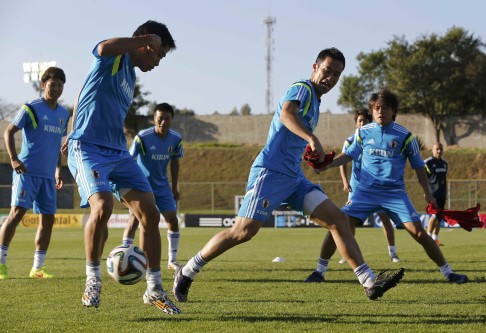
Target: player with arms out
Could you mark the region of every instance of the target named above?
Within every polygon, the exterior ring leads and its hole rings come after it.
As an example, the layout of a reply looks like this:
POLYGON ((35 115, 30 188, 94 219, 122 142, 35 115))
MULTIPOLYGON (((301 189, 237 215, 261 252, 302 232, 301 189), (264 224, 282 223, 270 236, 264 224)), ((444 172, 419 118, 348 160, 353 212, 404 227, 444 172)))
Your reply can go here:
MULTIPOLYGON (((341 165, 340 168, 340 172, 343 184, 343 188, 345 192, 348 192, 348 200, 352 200, 353 190, 359 181, 361 168, 360 159, 352 162, 351 180, 348 179, 347 168, 347 164, 341 165)), ((384 234, 388 244, 388 252, 391 262, 401 262, 396 252, 394 228, 390 219, 384 212, 380 211, 377 213, 383 225, 384 234)), ((360 128, 372 121, 372 117, 367 108, 360 108, 355 110, 354 115, 355 128, 360 128)), ((321 264, 323 259, 322 256, 318 263, 316 271, 303 281, 306 282, 324 282, 323 274, 327 268, 327 266, 321 264)), ((354 134, 346 139, 343 145, 342 152, 353 143, 354 138, 354 134)), ((351 229, 355 235, 356 226, 351 225, 351 229)), ((340 264, 347 262, 343 257, 339 261, 340 264)))
MULTIPOLYGON (((427 203, 434 200, 429 187, 424 163, 421 157, 417 141, 413 135, 405 128, 394 121, 398 111, 398 98, 389 90, 385 88, 372 95, 369 101, 369 108, 372 112, 374 122, 357 129, 353 143, 331 163, 329 167, 339 166, 353 160, 361 159, 361 175, 360 180, 353 192, 353 197, 341 210, 348 215, 352 224, 357 225, 374 212, 382 210, 398 225, 402 224, 412 237, 423 247, 429 258, 437 264, 441 272, 447 281, 457 283, 467 283, 469 278, 465 275, 454 273, 444 257, 439 247, 425 231, 419 217, 406 192, 403 178, 405 165, 408 159, 416 173, 418 181, 424 192, 424 198, 427 203)), ((322 246, 321 256, 327 261, 331 258, 340 242, 336 239, 332 233, 328 233, 322 246)))
MULTIPOLYGON (((443 151, 443 146, 440 142, 436 142, 432 148, 432 156, 424 160, 428 179, 432 194, 436 202, 436 207, 444 210, 447 196, 447 182, 448 164, 446 160, 442 159, 443 151)), ((428 233, 437 244, 441 246, 444 245, 439 241, 438 236, 440 229, 440 219, 438 219, 436 215, 433 215, 429 220, 427 228, 428 233)))
POLYGON ((289 88, 280 101, 270 126, 266 144, 253 163, 249 175, 246 193, 234 225, 230 228, 222 231, 212 237, 206 245, 180 269, 176 272, 173 290, 176 299, 182 302, 187 301, 189 289, 196 274, 210 261, 232 248, 253 238, 279 205, 283 202, 289 203, 292 209, 309 213, 312 221, 330 230, 336 239, 340 253, 346 257, 369 298, 375 299, 397 284, 403 275, 403 269, 398 270, 392 274, 376 275, 364 261, 359 247, 351 231, 347 218, 328 198, 320 187, 306 179, 301 168, 302 155, 308 143, 323 162, 325 154, 319 139, 313 134, 318 122, 321 97, 335 86, 345 66, 345 59, 342 53, 334 47, 320 51, 312 67, 312 73, 310 79, 296 82, 289 88))
MULTIPOLYGON (((75 104, 73 130, 69 137, 68 146, 68 166, 78 185, 81 201, 81 207, 90 207, 90 215, 85 226, 86 286, 81 302, 88 307, 98 307, 100 303, 101 281, 100 261, 108 234, 107 224, 112 212, 114 204, 113 194, 130 209, 141 223, 140 246, 145 252, 148 258, 147 289, 143 296, 144 302, 155 307, 168 314, 177 314, 181 311, 172 303, 163 290, 160 268, 161 242, 158 224, 160 218, 150 184, 135 160, 129 153, 124 132, 124 122, 127 112, 132 101, 136 79, 135 67, 146 73, 158 66, 160 61, 175 47, 175 43, 166 25, 153 21, 148 21, 136 29, 132 37, 113 38, 101 41, 93 49, 94 61, 75 104)), ((66 142, 63 146, 63 153, 66 149, 66 142)))
MULTIPOLYGON (((178 220, 176 213, 176 203, 179 198, 178 186, 179 168, 179 159, 183 157, 183 148, 181 135, 177 132, 171 129, 172 122, 174 117, 174 110, 171 105, 164 103, 156 105, 154 112, 154 120, 155 126, 149 128, 141 131, 136 135, 129 150, 131 155, 137 159, 138 164, 147 178, 153 190, 157 206, 168 225, 167 235, 168 245, 168 269, 175 271, 179 266, 177 262, 177 255, 180 237, 178 220), (169 184, 167 169, 170 163, 171 179, 172 188, 169 184)), ((139 222, 134 214, 130 213, 129 221, 123 236, 123 244, 128 245, 133 244, 134 238, 139 222)))
POLYGON ((56 190, 62 189, 63 181, 61 173, 61 157, 59 153, 62 137, 66 135, 68 122, 70 114, 65 108, 58 104, 58 100, 62 94, 66 78, 63 70, 56 67, 49 67, 43 74, 41 78, 41 88, 44 92, 44 97, 23 105, 15 118, 5 131, 4 136, 7 150, 13 170, 13 179, 11 209, 7 218, 0 229, 0 280, 8 278, 6 262, 9 245, 13 238, 18 225, 28 210, 33 207, 33 211, 40 214, 40 221, 35 239, 34 263, 29 275, 32 278, 50 278, 54 277, 43 267, 50 241, 56 213, 56 190), (14 136, 19 130, 22 130, 22 146, 19 156, 16 151, 14 136))

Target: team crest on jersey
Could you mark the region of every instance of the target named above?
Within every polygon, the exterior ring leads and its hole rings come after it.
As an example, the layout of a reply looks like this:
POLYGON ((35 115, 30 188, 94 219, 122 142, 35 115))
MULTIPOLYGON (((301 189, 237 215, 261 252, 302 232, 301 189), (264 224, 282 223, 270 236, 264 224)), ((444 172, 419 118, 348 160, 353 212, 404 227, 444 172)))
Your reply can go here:
POLYGON ((62 118, 60 118, 60 125, 62 126, 64 123, 64 119, 62 118))
POLYGON ((153 144, 150 148, 150 150, 156 150, 156 148, 153 144))
POLYGON ((170 154, 173 150, 173 147, 171 146, 168 147, 168 151, 170 154))
POLYGON ((394 149, 396 148, 398 144, 396 140, 391 140, 389 143, 390 148, 394 149))
POLYGON ((100 175, 99 171, 95 170, 91 170, 91 174, 94 179, 98 179, 100 176, 100 175))
POLYGON ((20 197, 25 197, 27 193, 23 188, 20 193, 20 197))
POLYGON ((268 199, 264 199, 262 205, 263 208, 268 208, 270 204, 269 200, 268 199))

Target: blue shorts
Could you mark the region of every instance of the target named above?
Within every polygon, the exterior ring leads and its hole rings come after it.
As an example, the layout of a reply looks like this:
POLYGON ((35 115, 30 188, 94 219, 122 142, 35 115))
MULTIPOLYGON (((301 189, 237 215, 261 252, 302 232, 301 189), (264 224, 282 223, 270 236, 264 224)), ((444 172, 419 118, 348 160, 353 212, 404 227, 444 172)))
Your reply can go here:
POLYGON ((87 143, 76 140, 69 140, 69 146, 68 165, 72 175, 76 181, 81 199, 80 204, 81 207, 89 207, 88 199, 95 193, 104 192, 113 192, 118 199, 121 200, 119 191, 122 189, 134 189, 144 192, 153 192, 147 179, 138 165, 135 159, 125 150, 118 150, 87 143))
POLYGON ((369 191, 364 191, 359 189, 355 189, 351 200, 346 205, 342 207, 342 211, 349 216, 357 218, 364 222, 373 212, 384 211, 394 223, 395 225, 399 225, 405 222, 420 222, 420 218, 409 198, 405 190, 391 190, 379 192, 369 191))
POLYGON ((16 206, 24 208, 28 210, 33 207, 34 213, 47 214, 55 214, 57 205, 56 202, 56 191, 54 179, 50 179, 42 177, 34 176, 28 174, 18 174, 13 171, 12 184, 11 206, 16 206))
POLYGON ((288 204, 293 210, 299 211, 303 211, 304 197, 309 193, 315 190, 323 192, 320 186, 312 183, 302 175, 295 177, 264 168, 257 167, 253 167, 250 172, 249 180, 247 186, 247 192, 241 205, 238 216, 252 219, 264 222, 268 221, 271 216, 273 211, 284 202, 288 204))
POLYGON ((171 188, 167 182, 167 186, 162 187, 157 190, 157 193, 154 192, 157 208, 158 208, 160 212, 175 211, 176 211, 176 202, 173 195, 171 188))

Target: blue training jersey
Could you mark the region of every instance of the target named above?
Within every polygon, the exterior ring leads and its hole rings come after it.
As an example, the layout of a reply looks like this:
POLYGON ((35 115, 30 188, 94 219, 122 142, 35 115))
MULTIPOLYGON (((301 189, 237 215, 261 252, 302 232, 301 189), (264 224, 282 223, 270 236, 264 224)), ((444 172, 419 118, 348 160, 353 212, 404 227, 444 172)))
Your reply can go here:
POLYGON ((286 101, 296 101, 300 102, 299 117, 306 128, 312 132, 315 130, 318 122, 320 101, 317 97, 310 80, 304 80, 296 83, 291 86, 280 100, 271 123, 266 143, 262 150, 253 163, 252 167, 262 167, 293 176, 303 173, 301 167, 302 155, 308 142, 290 131, 280 120, 281 113, 283 105, 286 101))
POLYGON ((101 57, 97 52, 98 43, 92 51, 95 58, 78 98, 78 102, 74 122, 73 132, 70 138, 110 148, 121 150, 127 150, 124 132, 124 121, 133 98, 136 76, 128 52, 122 55, 106 57, 101 57))
POLYGON ((52 109, 43 98, 34 100, 30 103, 23 105, 11 123, 22 130, 22 143, 21 150, 18 157, 26 167, 28 174, 45 178, 54 179, 55 172, 58 162, 62 138, 67 133, 67 125, 70 115, 65 108, 58 104, 55 109, 52 109))
POLYGON ((356 130, 354 141, 344 152, 356 161, 361 155, 361 172, 358 187, 364 190, 370 190, 405 189, 404 180, 404 171, 407 158, 413 169, 418 169, 424 167, 424 163, 421 157, 418 144, 414 136, 404 127, 394 122, 382 127, 374 121, 356 130))
POLYGON ((140 131, 135 137, 130 148, 130 154, 136 158, 138 157, 137 162, 140 167, 147 178, 155 194, 168 186, 167 168, 170 161, 178 159, 183 157, 183 148, 181 135, 177 132, 171 129, 165 138, 160 137, 155 131, 155 126, 147 129, 140 131))
MULTIPOLYGON (((361 171, 361 156, 357 159, 352 161, 352 167, 351 174, 349 182, 349 184, 352 190, 354 190, 358 184, 359 182, 361 171)), ((346 152, 344 151, 353 143, 355 135, 353 134, 346 139, 343 145, 342 152, 346 152)))

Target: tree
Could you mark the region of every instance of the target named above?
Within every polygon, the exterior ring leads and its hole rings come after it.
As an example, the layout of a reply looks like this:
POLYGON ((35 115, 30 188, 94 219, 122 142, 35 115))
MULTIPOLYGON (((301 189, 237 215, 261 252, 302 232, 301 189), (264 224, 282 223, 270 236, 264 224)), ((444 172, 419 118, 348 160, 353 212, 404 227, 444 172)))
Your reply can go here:
POLYGON ((0 121, 8 120, 12 119, 17 111, 18 111, 19 107, 12 104, 6 103, 1 97, 0 99, 0 121))
POLYGON ((145 99, 145 96, 149 96, 150 92, 142 91, 142 87, 137 78, 134 88, 133 100, 128 110, 126 117, 124 126, 127 134, 134 137, 138 131, 137 120, 140 109, 148 106, 151 102, 145 99))
POLYGON ((486 110, 486 55, 483 51, 486 45, 477 37, 458 27, 451 27, 443 37, 435 34, 421 36, 413 43, 408 43, 404 37, 394 37, 385 49, 367 54, 360 53, 357 58, 360 63, 358 76, 343 77, 339 104, 352 108, 366 105, 369 94, 386 85, 399 96, 400 104, 400 113, 415 113, 422 114, 430 119, 434 127, 437 141, 442 133, 448 145, 453 145, 479 128, 480 124, 476 121, 460 120, 452 122, 451 118, 457 116, 485 114, 486 110), (468 129, 459 136, 456 131, 457 125, 463 125, 468 129))
POLYGON ((236 107, 235 106, 229 114, 231 116, 236 116, 238 115, 238 111, 236 107))
POLYGON ((251 106, 250 108, 249 104, 244 104, 240 109, 240 115, 245 116, 247 116, 251 114, 251 106))

